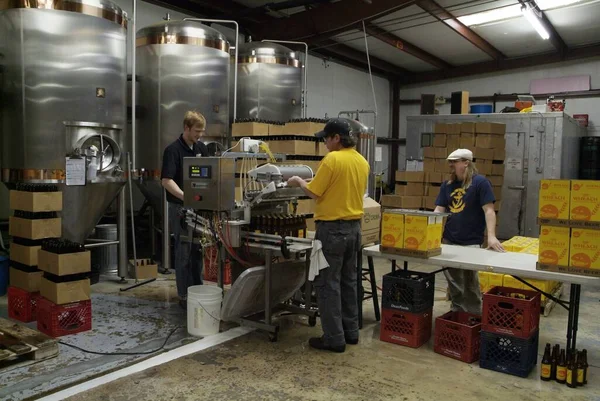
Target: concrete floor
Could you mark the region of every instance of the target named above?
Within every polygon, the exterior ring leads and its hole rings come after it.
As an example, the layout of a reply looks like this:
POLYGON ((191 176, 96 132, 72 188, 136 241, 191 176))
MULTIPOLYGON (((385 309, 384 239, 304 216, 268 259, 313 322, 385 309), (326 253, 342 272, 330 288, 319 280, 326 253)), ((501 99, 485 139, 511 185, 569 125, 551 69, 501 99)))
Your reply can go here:
MULTIPOLYGON (((282 319, 282 329, 277 343, 270 343, 264 333, 254 332, 201 352, 164 364, 107 384, 69 398, 70 401, 187 400, 220 400, 224 399, 285 400, 491 400, 506 401, 509 397, 515 400, 600 400, 600 320, 597 313, 600 290, 591 291, 583 287, 578 344, 579 349, 587 348, 590 365, 589 384, 584 388, 571 389, 553 382, 542 382, 539 378, 539 356, 537 368, 525 379, 479 368, 477 362, 470 365, 433 353, 433 338, 418 350, 379 341, 379 325, 375 320, 371 302, 364 304, 365 322, 359 345, 348 346, 344 355, 311 350, 307 344, 308 337, 321 335, 319 326, 312 328, 300 317, 282 319)), ((567 312, 557 306, 549 317, 541 319, 540 353, 547 342, 560 344, 564 348, 567 312)), ((163 282, 137 290, 127 295, 166 301, 174 297, 172 283, 163 282)), ((437 291, 434 318, 450 310, 443 291, 437 291)), ((381 276, 389 270, 389 263, 376 259, 376 275, 381 287, 381 276)), ((437 275, 436 288, 441 290, 446 287, 442 275, 437 275)), ((562 299, 568 299, 568 289, 562 299)))

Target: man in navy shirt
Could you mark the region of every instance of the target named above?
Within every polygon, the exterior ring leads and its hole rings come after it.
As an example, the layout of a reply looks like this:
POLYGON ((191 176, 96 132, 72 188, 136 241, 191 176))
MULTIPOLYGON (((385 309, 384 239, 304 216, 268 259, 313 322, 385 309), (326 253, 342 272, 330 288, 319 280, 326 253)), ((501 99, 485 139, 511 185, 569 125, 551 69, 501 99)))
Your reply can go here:
POLYGON ((198 140, 205 133, 206 123, 205 117, 201 114, 190 110, 185 115, 183 123, 183 132, 178 139, 165 148, 163 155, 163 162, 161 176, 161 182, 167 193, 169 226, 174 236, 174 266, 176 274, 176 283, 180 306, 185 309, 187 304, 187 289, 190 285, 202 285, 202 256, 199 245, 181 241, 181 234, 185 227, 185 211, 183 207, 184 194, 183 189, 183 157, 208 156, 208 149, 206 145, 198 140))
MULTIPOLYGON (((450 180, 443 183, 436 201, 435 212, 446 212, 451 213, 447 220, 443 235, 443 243, 464 246, 481 247, 484 241, 484 233, 487 225, 488 249, 504 253, 504 249, 495 235, 496 217, 494 209, 495 199, 490 182, 483 176, 479 175, 476 167, 473 162, 473 153, 467 149, 458 149, 453 152, 447 158, 452 175, 450 180)), ((477 314, 481 314, 481 295, 478 276, 477 272, 450 268, 444 272, 448 282, 453 310, 464 311, 477 314)))

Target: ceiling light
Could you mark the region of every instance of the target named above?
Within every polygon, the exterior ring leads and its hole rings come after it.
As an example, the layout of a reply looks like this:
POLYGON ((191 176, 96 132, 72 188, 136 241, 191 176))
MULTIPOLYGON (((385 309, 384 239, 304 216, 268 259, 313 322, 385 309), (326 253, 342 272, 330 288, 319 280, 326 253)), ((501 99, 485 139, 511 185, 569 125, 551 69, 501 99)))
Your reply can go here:
POLYGON ((538 33, 541 37, 541 38, 545 40, 549 39, 550 35, 546 29, 543 25, 540 19, 532 8, 525 6, 521 9, 521 11, 525 17, 538 33))

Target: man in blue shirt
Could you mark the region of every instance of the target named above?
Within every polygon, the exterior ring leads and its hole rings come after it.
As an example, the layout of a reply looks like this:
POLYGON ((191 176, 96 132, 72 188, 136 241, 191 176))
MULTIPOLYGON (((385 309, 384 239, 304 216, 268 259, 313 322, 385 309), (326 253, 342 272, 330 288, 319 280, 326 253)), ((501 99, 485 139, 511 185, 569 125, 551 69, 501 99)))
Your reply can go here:
MULTIPOLYGON (((490 182, 483 176, 479 175, 473 160, 473 153, 467 149, 458 149, 453 152, 447 158, 452 175, 450 180, 443 183, 436 201, 435 212, 446 212, 451 213, 447 220, 443 235, 443 243, 464 246, 481 247, 484 241, 484 233, 487 226, 488 249, 504 253, 504 248, 496 237, 496 217, 494 209, 495 199, 490 182)), ((464 311, 477 314, 481 314, 481 295, 478 276, 477 272, 450 268, 444 272, 448 282, 453 310, 464 311)))

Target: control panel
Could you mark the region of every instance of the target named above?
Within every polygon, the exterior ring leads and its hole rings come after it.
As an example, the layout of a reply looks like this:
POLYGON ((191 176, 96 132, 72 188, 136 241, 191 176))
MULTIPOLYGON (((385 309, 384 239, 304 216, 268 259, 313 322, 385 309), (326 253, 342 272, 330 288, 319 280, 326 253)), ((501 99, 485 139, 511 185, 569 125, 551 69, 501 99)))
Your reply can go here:
POLYGON ((183 161, 184 183, 184 206, 190 208, 197 210, 216 211, 228 211, 234 209, 235 197, 235 169, 234 160, 230 158, 210 157, 186 157, 183 161))

